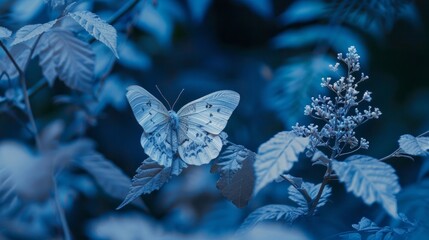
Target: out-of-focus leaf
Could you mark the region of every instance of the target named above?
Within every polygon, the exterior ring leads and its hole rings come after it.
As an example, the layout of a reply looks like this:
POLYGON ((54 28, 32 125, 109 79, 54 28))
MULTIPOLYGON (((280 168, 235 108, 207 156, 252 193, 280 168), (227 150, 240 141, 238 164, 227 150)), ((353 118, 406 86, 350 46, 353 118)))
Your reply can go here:
POLYGON ((44 0, 45 3, 49 5, 53 8, 57 8, 65 6, 67 2, 71 1, 69 0, 44 0))
MULTIPOLYGON (((153 35, 160 43, 165 45, 169 44, 173 30, 174 24, 172 20, 165 12, 159 11, 160 10, 155 8, 150 4, 146 4, 143 8, 138 17, 136 23, 137 27, 141 28, 147 31, 153 35)), ((158 4, 167 4, 172 1, 167 2, 163 1, 158 4)))
POLYGON ((213 0, 201 0, 197 1, 189 0, 187 1, 193 20, 197 22, 197 23, 201 23, 212 1, 213 0))
POLYGON ((398 141, 400 146, 401 150, 407 154, 409 154, 415 156, 429 156, 429 137, 415 137, 411 135, 407 134, 406 135, 402 135, 398 141))
POLYGON ((276 36, 272 41, 273 46, 276 48, 292 48, 306 47, 318 44, 318 43, 323 42, 334 49, 337 52, 341 52, 345 49, 352 45, 359 49, 360 54, 362 58, 361 61, 363 62, 368 54, 366 49, 366 45, 358 34, 346 28, 337 26, 334 27, 329 25, 311 25, 313 26, 298 29, 296 30, 288 30, 276 36), (334 31, 337 34, 333 34, 334 31))
POLYGON ((1 27, 0 25, 0 39, 9 38, 11 36, 12 32, 8 29, 4 27, 1 27))
MULTIPOLYGON (((173 161, 173 165, 168 167, 161 166, 156 162, 148 158, 143 161, 142 165, 136 170, 136 174, 132 180, 131 186, 128 193, 122 203, 116 208, 119 209, 123 207, 141 195, 151 193, 152 191, 160 189, 170 178, 173 173, 174 167, 174 163, 181 161, 180 159, 173 161)), ((181 169, 180 167, 175 170, 176 175, 180 174, 181 169)))
POLYGON ((234 0, 245 5, 253 11, 263 17, 267 18, 272 16, 273 9, 271 0, 266 0, 262 1, 258 0, 234 0))
POLYGON ((152 62, 150 56, 141 50, 137 44, 136 44, 132 41, 128 40, 124 37, 120 37, 119 40, 118 50, 120 58, 119 59, 119 63, 126 67, 137 70, 142 71, 147 70, 152 66, 152 62))
POLYGON ((419 171, 418 178, 420 181, 429 171, 429 158, 427 157, 423 159, 423 162, 421 166, 419 171))
POLYGON ((54 20, 43 24, 41 24, 27 25, 19 29, 16 33, 16 34, 15 38, 11 45, 15 45, 22 42, 27 41, 44 33, 48 31, 54 26, 57 21, 57 19, 54 20))
POLYGON ((254 194, 256 193, 269 183, 277 178, 284 172, 290 170, 295 162, 298 161, 298 155, 304 151, 309 142, 309 138, 299 137, 292 132, 285 131, 277 134, 268 141, 264 143, 259 147, 257 156, 254 164, 256 179, 254 194))
MULTIPOLYGON (((31 51, 30 47, 25 43, 21 43, 11 47, 9 50, 10 54, 13 56, 15 61, 21 69, 22 70, 25 66, 27 63, 28 58, 29 60, 29 55, 31 51)), ((18 78, 18 72, 15 66, 12 62, 8 56, 3 56, 1 59, 2 64, 0 64, 0 71, 2 72, 6 72, 10 78, 15 79, 13 78, 18 78)))
POLYGON ((374 230, 381 229, 376 224, 367 218, 366 217, 362 217, 358 224, 353 224, 352 227, 357 230, 360 231, 374 230))
MULTIPOLYGON (((89 155, 82 156, 76 159, 75 163, 82 168, 92 175, 99 186, 103 189, 105 193, 114 198, 122 200, 128 193, 128 189, 131 183, 130 179, 116 166, 111 162, 103 157, 102 155, 94 153, 89 155)), ((144 204, 141 200, 137 200, 133 203, 139 207, 146 208, 144 204)))
POLYGON ((27 23, 38 15, 43 9, 44 5, 43 0, 15 0, 11 6, 10 9, 12 17, 13 15, 13 20, 14 20, 21 23, 27 23))
POLYGON ((0 161, 1 168, 9 174, 11 187, 15 189, 17 196, 32 201, 38 201, 47 199, 49 197, 52 186, 52 177, 51 173, 52 171, 51 162, 44 158, 42 158, 26 146, 16 142, 2 142, 0 145, 0 155, 1 163, 0 161))
POLYGON ((371 204, 375 202, 380 203, 383 207, 391 216, 396 218, 398 217, 397 208, 397 204, 395 196, 400 190, 398 179, 394 169, 389 165, 372 157, 361 155, 354 155, 347 158, 344 162, 334 161, 332 163, 332 167, 338 176, 339 180, 345 184, 348 192, 353 192, 357 197, 361 197, 366 204, 371 204))
POLYGON ((53 30, 42 36, 41 43, 36 52, 40 56, 40 61, 39 63, 42 68, 44 77, 48 80, 49 84, 52 85, 58 76, 65 84, 71 88, 87 92, 93 90, 94 84, 94 55, 88 43, 82 41, 73 36, 73 33, 61 30, 53 30))
POLYGON ((397 199, 399 212, 404 213, 408 217, 416 221, 424 223, 425 225, 429 223, 429 179, 425 179, 421 181, 406 187, 397 195, 397 199))
POLYGON ((112 215, 102 216, 97 219, 91 221, 86 230, 87 234, 93 239, 102 239, 121 240, 144 239, 158 239, 164 232, 160 226, 155 224, 155 221, 151 219, 140 214, 134 213, 129 213, 120 215, 116 214, 112 215))
POLYGON ((85 30, 95 38, 106 45, 106 46, 110 48, 117 58, 119 58, 117 51, 117 33, 115 28, 103 20, 97 15, 91 12, 87 11, 82 11, 78 12, 75 12, 67 14, 81 25, 85 30))
POLYGON ((320 92, 320 78, 329 73, 328 65, 336 62, 335 59, 324 55, 308 58, 295 58, 291 60, 275 72, 274 78, 267 87, 264 92, 264 102, 266 107, 274 111, 282 120, 285 126, 293 126, 303 115, 303 111, 306 104, 308 104, 310 96, 320 92))
POLYGON ((250 214, 245 220, 241 226, 240 225, 239 231, 242 232, 250 229, 257 225, 260 222, 266 220, 274 220, 278 221, 282 219, 288 223, 292 223, 300 216, 305 213, 300 210, 300 209, 293 207, 285 205, 277 205, 273 204, 271 205, 267 205, 257 209, 250 214))
POLYGON ((280 17, 281 23, 286 24, 290 24, 308 21, 320 18, 326 13, 326 7, 324 2, 319 0, 304 0, 306 1, 300 0, 302 1, 296 1, 292 3, 280 17))
POLYGON ((246 206, 253 193, 255 176, 254 175, 253 163, 254 163, 256 154, 242 146, 229 143, 217 159, 211 170, 212 172, 216 171, 220 173, 220 178, 216 185, 218 189, 220 189, 223 195, 234 203, 237 207, 241 208, 246 206))

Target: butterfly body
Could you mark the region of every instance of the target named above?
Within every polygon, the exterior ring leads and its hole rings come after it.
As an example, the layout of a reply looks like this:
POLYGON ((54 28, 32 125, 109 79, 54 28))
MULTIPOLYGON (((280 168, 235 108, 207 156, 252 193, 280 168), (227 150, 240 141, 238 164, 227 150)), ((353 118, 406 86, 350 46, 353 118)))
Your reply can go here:
POLYGON ((238 93, 229 90, 225 90, 212 93, 189 103, 182 107, 177 113, 172 110, 168 111, 162 103, 143 88, 134 85, 128 88, 127 97, 137 120, 142 127, 144 131, 141 138, 141 144, 146 154, 152 159, 164 166, 171 166, 173 159, 179 158, 188 164, 195 165, 199 165, 207 163, 218 156, 222 146, 222 142, 219 136, 220 132, 224 129, 230 116, 238 104, 240 97, 238 93))

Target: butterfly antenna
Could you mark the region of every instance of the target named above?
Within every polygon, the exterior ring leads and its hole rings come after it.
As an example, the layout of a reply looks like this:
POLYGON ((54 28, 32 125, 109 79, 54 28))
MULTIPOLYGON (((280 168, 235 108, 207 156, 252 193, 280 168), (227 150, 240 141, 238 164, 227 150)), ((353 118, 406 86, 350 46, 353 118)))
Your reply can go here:
POLYGON ((158 86, 156 85, 155 85, 160 94, 167 103, 171 111, 172 108, 168 101, 162 93, 158 86))
POLYGON ((173 109, 176 103, 180 97, 184 90, 185 89, 182 89, 175 101, 172 106, 173 109))

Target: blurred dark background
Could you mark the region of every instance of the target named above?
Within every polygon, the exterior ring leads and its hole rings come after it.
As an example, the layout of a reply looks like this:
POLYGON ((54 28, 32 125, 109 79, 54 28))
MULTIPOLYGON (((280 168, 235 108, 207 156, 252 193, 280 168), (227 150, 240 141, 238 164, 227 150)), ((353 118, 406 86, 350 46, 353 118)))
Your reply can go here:
MULTIPOLYGON (((371 78, 361 86, 362 92, 369 89, 373 94, 372 106, 380 108, 383 114, 380 119, 372 121, 358 129, 357 135, 370 141, 370 149, 358 153, 382 158, 398 148, 397 140, 403 134, 419 135, 429 129, 429 79, 426 71, 429 64, 429 2, 397 0, 299 1, 269 0, 160 0, 141 2, 114 25, 118 32, 118 60, 100 43, 92 44, 96 57, 96 76, 107 84, 102 96, 103 108, 92 110, 79 94, 72 93, 59 81, 52 87, 43 87, 32 96, 31 100, 38 125, 42 128, 54 119, 64 119, 69 131, 79 131, 96 142, 97 150, 117 165, 131 178, 145 156, 140 143, 141 128, 134 117, 124 96, 126 86, 137 83, 158 98, 162 99, 155 87, 157 84, 171 104, 175 100, 180 91, 185 90, 175 107, 176 111, 186 103, 216 90, 229 89, 236 91, 241 95, 240 104, 230 119, 226 128, 230 141, 256 152, 259 145, 281 130, 289 130, 297 122, 308 125, 312 120, 303 115, 304 106, 310 103, 310 97, 324 93, 320 87, 320 78, 332 75, 327 65, 336 63, 336 53, 346 53, 349 46, 355 45, 361 57, 361 70, 371 78), (59 96, 72 96, 69 103, 58 103, 59 96)), ((187 168, 181 176, 172 179, 161 190, 142 197, 149 209, 148 213, 129 206, 119 211, 114 211, 119 202, 98 191, 90 196, 78 192, 74 205, 67 211, 70 226, 77 239, 89 237, 104 239, 94 232, 96 227, 122 215, 122 222, 137 223, 141 216, 154 218, 153 222, 170 230, 187 233, 198 232, 218 233, 233 231, 252 210, 262 205, 287 202, 287 183, 273 183, 266 188, 243 209, 236 208, 223 197, 216 188, 217 176, 209 173, 209 166, 187 168)), ((310 237, 319 238, 350 230, 350 226, 364 216, 388 225, 389 219, 378 205, 368 207, 361 200, 346 192, 341 184, 333 183, 333 196, 316 217, 299 221, 295 226, 310 237)), ((40 0, 0 1, 0 25, 15 31, 25 25, 46 22, 59 14, 40 0)), ((413 161, 403 158, 396 158, 388 161, 397 170, 402 188, 415 187, 424 179, 427 159, 417 158, 413 161)), ((127 1, 94 0, 81 2, 79 8, 90 10, 107 20, 127 1)), ((15 120, 6 114, 0 114, 0 139, 27 139, 31 138, 15 120)), ((293 169, 291 174, 302 177, 307 181, 319 183, 325 171, 304 158, 293 169)), ((40 68, 35 58, 30 64, 27 74, 30 86, 35 86, 41 77, 40 68)), ((74 170, 80 177, 86 173, 74 170)))

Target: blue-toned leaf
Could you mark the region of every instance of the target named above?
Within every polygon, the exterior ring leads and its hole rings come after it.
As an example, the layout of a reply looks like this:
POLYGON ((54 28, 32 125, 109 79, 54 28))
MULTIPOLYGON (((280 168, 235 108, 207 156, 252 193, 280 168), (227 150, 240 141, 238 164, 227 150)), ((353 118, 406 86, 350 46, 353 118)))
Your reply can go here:
POLYGON ((22 42, 29 40, 42 34, 50 30, 54 25, 57 21, 57 19, 54 20, 43 24, 28 25, 21 28, 16 32, 16 35, 14 40, 11 45, 15 45, 22 42))
POLYGON ((429 137, 415 137, 411 135, 407 134, 406 135, 402 135, 398 141, 400 146, 401 150, 407 154, 413 155, 416 156, 429 156, 429 137))
POLYGON ((120 58, 119 59, 119 63, 126 67, 141 71, 143 71, 149 69, 152 65, 152 61, 149 55, 139 48, 139 45, 134 42, 129 40, 124 37, 119 37, 120 41, 119 43, 118 50, 120 58))
MULTIPOLYGON (((139 15, 136 22, 137 27, 141 28, 146 31, 150 33, 162 44, 166 45, 170 43, 172 32, 173 32, 174 24, 171 18, 165 12, 159 11, 159 9, 154 8, 151 4, 147 4, 142 10, 139 15)), ((163 1, 158 4, 168 4, 170 1, 167 2, 163 1)))
POLYGON ((272 16, 273 8, 271 0, 263 0, 265 1, 257 0, 234 0, 245 5, 253 11, 263 17, 269 18, 268 17, 272 16))
POLYGON ((300 216, 304 214, 300 209, 293 207, 285 205, 281 205, 271 204, 272 205, 267 205, 257 209, 248 216, 240 227, 239 231, 244 231, 249 230, 254 227, 260 222, 266 220, 274 220, 278 221, 282 219, 283 220, 288 223, 292 223, 300 216))
POLYGON ((215 186, 222 192, 222 195, 229 199, 239 208, 245 207, 252 195, 254 187, 254 179, 255 179, 253 166, 256 154, 242 146, 229 143, 224 149, 223 151, 212 166, 211 172, 216 171, 220 173, 220 178, 215 186))
POLYGON ((346 233, 339 235, 340 239, 345 240, 362 240, 362 238, 361 234, 356 232, 351 232, 353 233, 346 233))
MULTIPOLYGON (((15 61, 22 70, 27 63, 31 49, 26 43, 21 43, 16 45, 15 45, 10 48, 9 51, 14 58, 15 61)), ((10 78, 18 78, 19 73, 18 72, 16 68, 8 56, 3 56, 0 60, 2 62, 0 65, 0 72, 6 72, 10 78)))
POLYGON ((324 2, 319 0, 307 0, 305 1, 296 1, 291 4, 287 9, 280 17, 280 21, 284 24, 289 24, 310 21, 315 19, 320 18, 325 14, 327 10, 324 2))
POLYGON ((320 77, 331 73, 329 71, 328 65, 336 62, 335 58, 328 56, 321 55, 314 57, 302 57, 290 59, 287 63, 276 71, 273 80, 268 85, 264 92, 264 102, 266 107, 274 111, 281 119, 285 126, 292 126, 302 117, 304 108, 308 103, 310 96, 320 92, 320 77))
MULTIPOLYGON (((290 199, 299 205, 302 210, 306 211, 308 208, 308 204, 306 200, 303 196, 295 187, 291 186, 289 186, 288 191, 288 198, 290 199)), ((307 182, 303 182, 301 186, 301 188, 305 190, 309 195, 312 199, 315 199, 317 195, 321 185, 320 183, 316 185, 312 183, 307 182)), ((323 192, 319 201, 317 205, 317 209, 325 205, 330 195, 332 190, 330 186, 326 185, 324 188, 323 192)))
POLYGON ((44 0, 45 3, 49 5, 53 8, 57 8, 65 6, 67 2, 71 2, 68 0, 44 0))
POLYGON ((371 204, 375 202, 380 203, 383 207, 391 216, 396 218, 398 217, 397 210, 397 204, 395 196, 400 190, 398 179, 394 169, 389 165, 372 157, 361 155, 354 155, 347 158, 344 162, 334 161, 332 163, 332 167, 338 176, 340 181, 345 184, 348 192, 353 192, 357 197, 361 197, 366 204, 371 204))
POLYGON ((41 39, 41 43, 36 52, 39 56, 40 59, 39 64, 41 66, 44 76, 50 85, 52 85, 58 76, 65 84, 71 88, 87 92, 93 90, 95 81, 94 76, 94 55, 88 43, 82 41, 78 39, 70 31, 54 30, 45 34, 41 39))
POLYGON ((197 23, 201 23, 212 1, 213 0, 197 0, 199 1, 187 0, 188 4, 193 20, 197 22, 197 23))
MULTIPOLYGON (((129 177, 124 174, 119 168, 110 161, 104 158, 101 154, 93 153, 94 154, 86 155, 75 159, 75 163, 90 174, 98 184, 102 188, 104 192, 113 198, 122 200, 127 195, 129 187, 131 183, 129 177)), ((139 199, 133 203, 140 207, 145 208, 144 203, 139 199)))
POLYGON ((429 158, 427 157, 424 159, 419 171, 418 178, 420 180, 424 178, 425 176, 429 171, 429 158))
POLYGON ((398 206, 399 212, 406 214, 407 217, 416 221, 424 223, 425 225, 429 224, 429 179, 425 179, 423 180, 408 186, 401 190, 401 191, 397 196, 398 206))
POLYGON ((256 180, 254 194, 256 193, 269 183, 277 178, 284 172, 290 170, 295 162, 298 161, 298 155, 304 151, 309 142, 309 138, 299 137, 292 132, 285 131, 277 134, 268 141, 264 143, 259 147, 254 166, 255 170, 256 180))
POLYGON ((379 227, 373 222, 369 219, 365 217, 362 217, 358 224, 352 224, 352 227, 358 231, 360 231, 377 230, 381 228, 379 227))
POLYGON ((179 159, 174 160, 172 166, 166 167, 160 165, 156 162, 148 158, 147 158, 137 170, 135 175, 132 180, 131 186, 128 193, 126 197, 123 201, 116 209, 120 209, 138 197, 143 194, 147 194, 159 189, 170 179, 172 175, 178 175, 181 173, 182 169, 187 167, 185 163, 179 159))
POLYGON ((337 26, 336 25, 334 29, 331 25, 313 25, 310 27, 301 28, 294 30, 288 30, 280 34, 273 38, 272 43, 275 48, 291 48, 306 47, 315 45, 321 42, 323 42, 333 48, 337 52, 341 52, 345 49, 352 45, 358 49, 361 56, 362 57, 361 62, 363 62, 368 54, 366 46, 361 37, 356 33, 346 28, 337 26), (337 34, 331 34, 334 30, 337 34))
MULTIPOLYGON (((10 7, 10 15, 13 16, 13 19, 21 23, 27 23, 37 16, 43 10, 44 6, 43 0, 14 0, 10 7)), ((4 2, 6 1, 2 1, 0 2, 4 2)))
POLYGON ((77 12, 67 14, 72 18, 78 23, 90 34, 96 39, 103 43, 112 50, 116 57, 119 58, 117 51, 117 33, 115 28, 103 20, 97 15, 91 12, 87 11, 81 11, 77 12))
POLYGON ((0 25, 0 39, 9 38, 11 36, 12 32, 8 29, 4 27, 1 27, 0 25))

